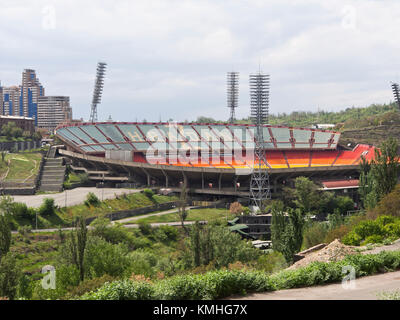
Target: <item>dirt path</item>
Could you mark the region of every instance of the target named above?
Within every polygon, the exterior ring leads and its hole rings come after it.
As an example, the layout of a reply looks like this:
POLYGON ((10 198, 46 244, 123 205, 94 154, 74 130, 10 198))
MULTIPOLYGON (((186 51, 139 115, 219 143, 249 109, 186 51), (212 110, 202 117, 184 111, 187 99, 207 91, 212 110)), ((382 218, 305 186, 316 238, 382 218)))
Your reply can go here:
POLYGON ((231 297, 232 300, 379 300, 379 294, 383 292, 392 292, 400 289, 400 271, 388 273, 364 277, 355 280, 355 288, 344 288, 341 283, 310 287, 284 290, 281 290, 273 292, 252 294, 245 297, 231 297))

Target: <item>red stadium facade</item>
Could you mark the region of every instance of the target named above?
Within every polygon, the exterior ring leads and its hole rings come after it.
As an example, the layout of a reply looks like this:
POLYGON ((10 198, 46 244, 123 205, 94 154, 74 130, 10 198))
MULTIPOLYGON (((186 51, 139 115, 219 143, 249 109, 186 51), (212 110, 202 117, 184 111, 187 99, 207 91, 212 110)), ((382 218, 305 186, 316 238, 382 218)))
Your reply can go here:
MULTIPOLYGON (((254 125, 222 124, 101 122, 98 123, 78 123, 59 126, 56 131, 57 137, 62 140, 66 148, 58 151, 70 160, 73 170, 86 170, 92 180, 120 183, 123 182, 177 189, 184 180, 192 193, 214 195, 247 196, 251 172, 254 165, 254 125)), ((332 131, 304 128, 294 128, 282 126, 264 125, 263 130, 264 142, 263 147, 266 153, 267 169, 270 175, 272 195, 277 195, 283 186, 289 184, 292 179, 298 176, 307 176, 320 183, 323 189, 329 189, 324 182, 333 181, 336 189, 343 185, 343 190, 358 188, 354 183, 349 187, 345 180, 357 181, 359 175, 358 168, 362 156, 369 160, 373 159, 375 153, 374 147, 367 145, 357 145, 351 151, 339 148, 340 133, 332 131)))

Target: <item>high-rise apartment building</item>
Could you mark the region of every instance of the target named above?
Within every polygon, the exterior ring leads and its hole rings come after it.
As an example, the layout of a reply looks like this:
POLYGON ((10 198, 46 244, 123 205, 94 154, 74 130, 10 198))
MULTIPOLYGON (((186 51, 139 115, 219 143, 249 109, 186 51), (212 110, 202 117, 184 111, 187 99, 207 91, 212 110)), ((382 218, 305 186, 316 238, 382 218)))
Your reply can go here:
POLYGON ((2 87, 2 115, 18 116, 20 115, 21 93, 21 88, 18 86, 12 86, 8 87, 2 87))
POLYGON ((3 115, 4 114, 4 110, 3 95, 3 88, 1 86, 1 81, 0 84, 0 115, 3 115))
POLYGON ((31 69, 25 69, 22 75, 21 97, 21 101, 19 115, 27 117, 31 117, 35 119, 35 123, 37 126, 37 108, 38 98, 45 95, 44 89, 36 75, 35 71, 31 69))
POLYGON ((37 127, 41 128, 45 128, 53 130, 61 123, 68 122, 72 120, 72 109, 69 102, 69 97, 63 96, 45 96, 38 98, 37 117, 37 127))
POLYGON ((11 116, 20 116, 32 118, 35 120, 35 126, 42 128, 53 129, 60 123, 67 122, 72 119, 72 110, 69 103, 69 97, 61 96, 45 96, 45 90, 37 78, 35 70, 29 69, 25 69, 22 74, 22 84, 18 86, 2 87, 0 86, 0 115, 11 116))

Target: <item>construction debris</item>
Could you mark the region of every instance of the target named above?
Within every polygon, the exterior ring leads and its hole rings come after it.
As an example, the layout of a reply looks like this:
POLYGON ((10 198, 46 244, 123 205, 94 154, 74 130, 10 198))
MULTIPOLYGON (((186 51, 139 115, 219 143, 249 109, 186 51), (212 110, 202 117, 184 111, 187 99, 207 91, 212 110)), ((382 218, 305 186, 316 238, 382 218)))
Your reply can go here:
POLYGON ((321 249, 316 251, 315 252, 316 248, 310 248, 311 250, 307 250, 302 252, 304 258, 298 261, 288 268, 289 270, 298 268, 303 267, 311 263, 316 261, 323 262, 327 262, 338 261, 344 259, 348 255, 357 253, 353 246, 347 246, 343 244, 336 238, 335 240, 321 249))

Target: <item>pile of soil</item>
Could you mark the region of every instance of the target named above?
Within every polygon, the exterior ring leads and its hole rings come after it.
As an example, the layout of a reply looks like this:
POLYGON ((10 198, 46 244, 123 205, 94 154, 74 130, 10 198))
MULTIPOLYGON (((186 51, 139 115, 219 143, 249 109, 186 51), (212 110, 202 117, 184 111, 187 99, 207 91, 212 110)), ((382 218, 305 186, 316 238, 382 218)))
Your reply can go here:
POLYGON ((287 269, 295 269, 306 266, 311 263, 316 261, 323 262, 327 262, 338 261, 344 259, 346 255, 353 254, 357 253, 353 246, 347 246, 343 244, 337 239, 336 239, 326 246, 321 249, 317 251, 310 252, 305 254, 303 259, 299 260, 287 269))

